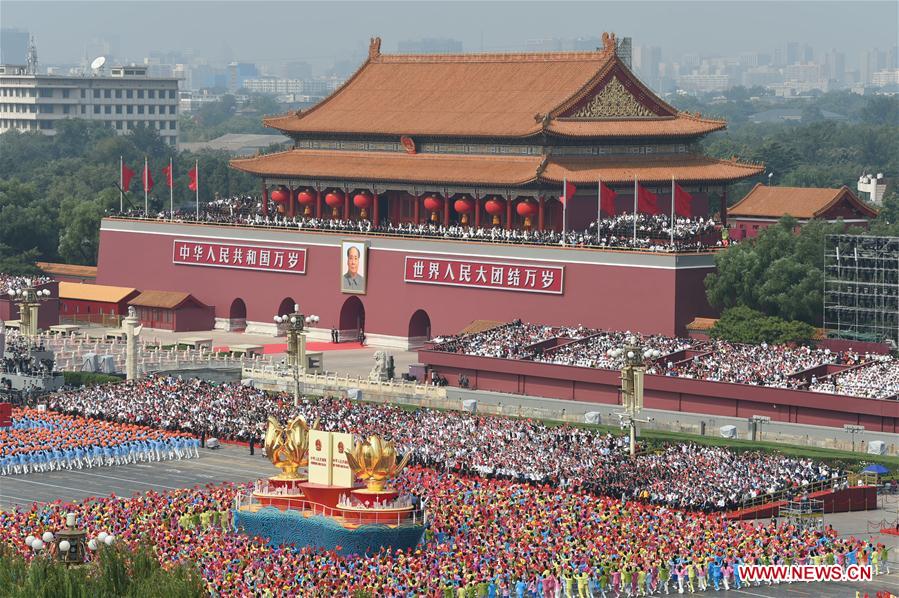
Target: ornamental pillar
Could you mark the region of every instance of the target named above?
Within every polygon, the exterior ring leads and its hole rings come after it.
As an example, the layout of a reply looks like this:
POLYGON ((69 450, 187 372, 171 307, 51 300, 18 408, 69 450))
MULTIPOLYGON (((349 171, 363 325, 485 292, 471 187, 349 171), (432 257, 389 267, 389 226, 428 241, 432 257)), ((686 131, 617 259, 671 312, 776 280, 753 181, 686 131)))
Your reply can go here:
POLYGON ((296 207, 298 199, 299 189, 295 189, 291 187, 289 189, 289 217, 294 219, 296 212, 296 207))
POLYGON ((414 205, 413 214, 414 222, 416 225, 420 224, 420 197, 417 193, 413 195, 414 201, 414 205))
POLYGON ((481 224, 481 200, 479 194, 476 193, 475 196, 475 210, 474 208, 475 216, 474 225, 476 229, 480 228, 481 224))
POLYGON ((344 189, 344 199, 343 220, 350 220, 351 214, 351 203, 350 194, 348 189, 344 189))
POLYGON ((540 195, 538 205, 538 230, 542 232, 544 231, 545 223, 545 197, 542 195, 540 195))
POLYGON ((450 222, 450 200, 449 202, 450 194, 444 189, 443 217, 443 222, 444 226, 448 226, 450 222))
POLYGON ((371 220, 373 227, 377 227, 379 223, 379 196, 376 190, 372 188, 373 199, 372 214, 372 218, 371 220))
POLYGON ((723 186, 720 198, 719 212, 722 226, 727 226, 727 187, 723 186))
POLYGON ((512 194, 507 195, 505 209, 506 207, 505 224, 505 228, 510 231, 512 227, 512 194))
POLYGON ((266 183, 264 179, 262 179, 262 210, 263 216, 267 218, 269 214, 269 196, 268 189, 266 183))
POLYGON ((320 187, 316 186, 316 192, 315 190, 316 195, 315 204, 315 215, 316 219, 320 219, 322 211, 322 193, 320 187))

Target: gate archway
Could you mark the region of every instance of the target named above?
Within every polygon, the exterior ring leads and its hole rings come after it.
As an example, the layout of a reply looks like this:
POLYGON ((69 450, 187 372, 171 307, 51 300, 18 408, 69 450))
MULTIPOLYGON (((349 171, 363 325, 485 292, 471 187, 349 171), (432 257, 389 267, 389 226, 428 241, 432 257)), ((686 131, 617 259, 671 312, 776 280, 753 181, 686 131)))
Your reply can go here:
POLYGON ((353 296, 346 299, 341 309, 339 320, 340 341, 356 341, 360 338, 365 326, 365 309, 361 300, 357 296, 353 296))
POLYGON ((429 316, 426 311, 419 309, 413 313, 410 319, 408 329, 408 338, 410 347, 419 346, 431 338, 431 322, 429 316))

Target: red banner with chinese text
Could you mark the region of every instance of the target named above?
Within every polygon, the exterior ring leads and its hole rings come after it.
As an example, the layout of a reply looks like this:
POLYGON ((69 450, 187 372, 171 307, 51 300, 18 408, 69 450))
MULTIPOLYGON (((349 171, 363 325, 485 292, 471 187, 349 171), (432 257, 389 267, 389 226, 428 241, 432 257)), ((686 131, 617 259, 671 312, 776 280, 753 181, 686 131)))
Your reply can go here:
POLYGON ((292 248, 276 246, 249 245, 232 242, 173 240, 173 264, 243 269, 300 274, 305 274, 306 266, 306 250, 302 248, 292 248))
POLYGON ((404 282, 528 292, 559 294, 563 294, 564 266, 539 266, 511 263, 485 262, 470 260, 406 256, 404 282))

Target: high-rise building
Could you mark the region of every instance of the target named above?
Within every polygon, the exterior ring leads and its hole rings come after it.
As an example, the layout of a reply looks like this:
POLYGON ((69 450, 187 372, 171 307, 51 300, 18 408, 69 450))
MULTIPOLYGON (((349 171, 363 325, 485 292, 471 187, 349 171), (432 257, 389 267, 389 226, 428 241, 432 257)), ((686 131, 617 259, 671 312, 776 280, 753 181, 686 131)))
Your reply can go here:
POLYGON ((834 49, 827 53, 825 60, 827 78, 840 82, 845 82, 846 74, 845 54, 834 49))
POLYGON ((231 62, 228 66, 228 89, 231 91, 236 91, 242 88, 245 80, 251 78, 257 77, 259 73, 255 64, 251 63, 231 62))
POLYGON ((26 56, 29 40, 29 33, 25 30, 10 28, 2 28, 0 31, 0 64, 25 64, 26 60, 26 56))
POLYGON ((162 139, 172 146, 177 146, 178 130, 178 78, 148 78, 146 66, 113 66, 109 76, 73 76, 39 75, 27 65, 0 65, 0 133, 14 129, 22 132, 39 131, 50 136, 56 133, 56 123, 62 119, 75 118, 104 122, 119 134, 126 134, 140 124, 155 128, 162 139))
POLYGON ((785 65, 791 65, 800 62, 800 44, 797 42, 788 42, 786 45, 786 60, 785 65))

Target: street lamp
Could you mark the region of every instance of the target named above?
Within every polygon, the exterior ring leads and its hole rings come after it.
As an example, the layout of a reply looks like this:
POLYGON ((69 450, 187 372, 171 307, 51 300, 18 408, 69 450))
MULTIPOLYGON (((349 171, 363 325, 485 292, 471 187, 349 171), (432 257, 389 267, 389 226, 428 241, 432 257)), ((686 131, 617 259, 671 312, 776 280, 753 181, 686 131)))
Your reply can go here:
POLYGON ((41 303, 49 299, 50 289, 35 289, 31 283, 24 288, 9 289, 8 293, 11 302, 15 303, 19 307, 20 323, 20 333, 26 336, 32 336, 36 335, 38 330, 39 308, 41 303))
POLYGON ((623 358, 624 362, 621 369, 621 392, 623 412, 617 414, 622 426, 629 427, 629 449, 631 457, 636 456, 636 423, 648 423, 651 419, 637 419, 643 408, 643 393, 646 362, 659 358, 661 354, 660 350, 649 348, 643 348, 638 345, 638 338, 634 336, 628 336, 623 347, 609 349, 606 354, 613 359, 623 358))
POLYGON ((295 405, 299 400, 299 373, 301 368, 305 373, 306 367, 305 333, 307 326, 319 323, 320 317, 316 315, 305 315, 300 312, 299 305, 295 304, 293 313, 274 316, 274 323, 286 325, 288 336, 288 365, 291 369, 294 379, 294 395, 295 405))
POLYGON ((843 427, 844 431, 850 434, 852 439, 852 452, 855 452, 856 442, 855 438, 857 434, 864 431, 866 427, 859 425, 845 424, 843 427))

